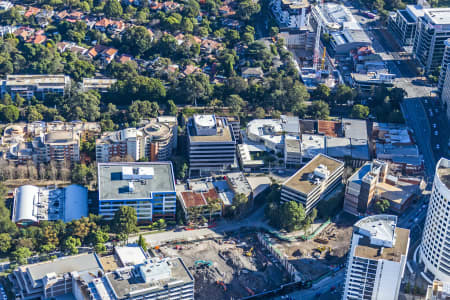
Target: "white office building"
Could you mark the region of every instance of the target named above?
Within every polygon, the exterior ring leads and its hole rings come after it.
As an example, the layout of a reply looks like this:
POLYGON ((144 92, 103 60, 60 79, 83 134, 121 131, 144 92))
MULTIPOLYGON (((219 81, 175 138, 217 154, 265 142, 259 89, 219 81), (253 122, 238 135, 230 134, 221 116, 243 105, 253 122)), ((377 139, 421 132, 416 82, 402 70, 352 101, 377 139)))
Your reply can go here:
POLYGON ((442 158, 437 163, 432 192, 430 199, 425 226, 423 231, 422 240, 420 247, 420 261, 425 265, 425 271, 431 272, 437 280, 446 281, 450 281, 450 242, 450 232, 449 228, 450 222, 449 216, 450 206, 450 160, 442 158))
POLYGON ((447 110, 447 116, 450 120, 450 73, 449 69, 450 65, 450 39, 445 40, 445 50, 442 62, 439 80, 438 87, 442 102, 445 106, 447 110))
POLYGON ((374 215, 362 219, 355 223, 352 238, 350 252, 348 256, 345 284, 343 299, 348 300, 370 299, 375 300, 397 300, 399 295, 399 291, 406 264, 409 245, 409 230, 397 227, 397 216, 389 215, 374 215))
POLYGON ((441 66, 445 48, 445 42, 450 36, 450 8, 423 8, 418 14, 416 32, 413 47, 413 56, 417 59, 424 69, 426 73, 429 73, 441 66))
POLYGON ((344 167, 344 163, 338 160, 322 154, 319 154, 299 170, 282 184, 281 195, 281 201, 295 201, 300 203, 305 207, 305 211, 308 213, 328 194, 332 191, 341 183, 344 167))
POLYGON ((226 118, 221 118, 214 115, 194 115, 189 121, 187 125, 187 131, 189 147, 189 162, 190 174, 197 171, 199 174, 215 172, 220 172, 237 166, 236 149, 236 142, 232 128, 227 122, 226 118))

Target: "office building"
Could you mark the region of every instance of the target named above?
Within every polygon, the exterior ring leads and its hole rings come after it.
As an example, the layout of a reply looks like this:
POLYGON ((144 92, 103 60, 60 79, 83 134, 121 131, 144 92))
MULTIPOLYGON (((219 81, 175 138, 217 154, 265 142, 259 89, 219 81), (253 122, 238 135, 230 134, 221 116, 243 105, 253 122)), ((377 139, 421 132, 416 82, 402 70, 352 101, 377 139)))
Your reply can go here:
POLYGON ((349 178, 347 182, 344 200, 344 211, 354 215, 365 215, 369 206, 374 198, 376 187, 378 182, 384 182, 388 171, 388 163, 381 161, 373 161, 365 164, 349 178))
POLYGON ((148 124, 141 128, 127 128, 119 131, 111 132, 105 132, 100 138, 96 140, 96 158, 98 162, 107 162, 115 157, 123 160, 127 157, 131 157, 135 161, 146 158, 150 161, 165 161, 170 159, 173 150, 176 146, 176 130, 177 124, 166 120, 159 121, 159 118, 150 120, 148 124))
POLYGON ((413 45, 416 32, 417 24, 419 18, 423 16, 424 11, 422 6, 418 5, 407 5, 405 9, 398 10, 394 13, 390 14, 388 21, 388 28, 390 32, 394 34, 398 41, 401 46, 406 47, 410 47, 413 45))
POLYGON ((305 207, 305 211, 308 213, 329 193, 335 189, 341 182, 344 169, 344 163, 338 160, 322 154, 319 154, 283 183, 281 191, 281 201, 296 201, 300 203, 305 207))
POLYGON ((448 217, 448 212, 450 208, 450 159, 441 158, 437 164, 427 215, 422 237, 422 241, 420 247, 420 262, 424 264, 425 268, 425 272, 430 272, 434 275, 435 279, 448 282, 450 281, 450 252, 447 240, 450 239, 450 233, 447 229, 450 224, 450 220, 448 217))
POLYGON ((194 279, 181 259, 182 258, 152 258, 146 260, 141 263, 120 268, 113 272, 106 273, 105 276, 96 278, 88 286, 88 291, 89 299, 96 300, 111 299, 115 300, 130 299, 134 300, 147 299, 151 300, 162 299, 179 299, 194 300, 194 279))
POLYGON ((392 215, 373 215, 360 220, 354 224, 353 234, 348 259, 343 299, 346 300, 360 299, 385 300, 397 300, 399 295, 399 291, 406 264, 409 245, 410 241, 409 234, 409 230, 397 227, 397 217, 392 215))
POLYGON ((48 188, 29 185, 25 185, 15 189, 14 194, 14 199, 12 215, 12 221, 20 225, 24 226, 32 224, 37 224, 42 221, 54 221, 61 220, 65 222, 69 222, 75 220, 88 216, 88 205, 87 188, 77 185, 71 185, 64 188, 48 188))
POLYGON ((308 0, 271 0, 270 4, 273 13, 280 27, 285 28, 301 28, 306 27, 308 23, 309 15, 310 5, 308 0))
POLYGON ((449 66, 450 58, 450 39, 445 40, 445 52, 443 57, 438 86, 438 90, 440 94, 442 102, 446 108, 447 119, 450 119, 450 73, 449 69, 450 65, 449 66))
POLYGON ((395 74, 384 72, 369 72, 365 73, 351 73, 351 86, 364 93, 370 93, 374 91, 376 87, 384 86, 389 87, 393 87, 395 76, 395 74))
POLYGON ((15 299, 21 299, 25 300, 32 299, 49 299, 74 293, 73 288, 77 279, 81 276, 87 280, 92 280, 102 271, 102 267, 96 254, 91 254, 85 253, 79 255, 59 258, 54 260, 28 265, 18 267, 9 277, 15 293, 15 299))
POLYGON ((187 135, 189 151, 189 170, 190 174, 196 173, 201 174, 205 173, 218 172, 237 167, 236 150, 236 141, 231 127, 224 118, 218 117, 214 115, 195 115, 188 120, 187 129, 187 135))
POLYGON ((113 253, 100 256, 94 253, 86 253, 18 267, 9 277, 10 282, 16 299, 83 299, 100 300, 147 299, 151 300, 162 299, 179 299, 194 300, 194 279, 181 258, 170 257, 166 258, 150 258, 142 248, 135 246, 127 246, 125 247, 115 247, 113 253))
POLYGON ((99 213, 107 219, 112 219, 116 210, 123 206, 129 206, 135 208, 139 222, 149 222, 159 218, 174 219, 176 211, 176 196, 173 171, 171 162, 157 162, 115 163, 98 163, 99 213))
POLYGON ((413 47, 413 54, 423 68, 426 74, 428 74, 441 66, 444 54, 445 46, 445 42, 450 36, 450 8, 422 8, 423 14, 422 16, 418 17, 417 26, 413 47))
POLYGON ((285 141, 284 154, 284 158, 285 166, 288 167, 299 167, 302 163, 301 141, 299 137, 286 137, 285 141))
POLYGON ((450 283, 448 282, 443 282, 438 280, 434 280, 432 284, 428 285, 427 291, 426 293, 425 300, 445 300, 450 299, 450 283))
POLYGON ((41 99, 45 98, 45 94, 53 94, 64 95, 65 90, 70 87, 70 77, 63 75, 52 75, 47 74, 43 75, 7 75, 5 80, 0 81, 1 85, 1 92, 2 98, 5 93, 10 94, 14 98, 17 94, 26 99, 29 99, 34 96, 41 99))

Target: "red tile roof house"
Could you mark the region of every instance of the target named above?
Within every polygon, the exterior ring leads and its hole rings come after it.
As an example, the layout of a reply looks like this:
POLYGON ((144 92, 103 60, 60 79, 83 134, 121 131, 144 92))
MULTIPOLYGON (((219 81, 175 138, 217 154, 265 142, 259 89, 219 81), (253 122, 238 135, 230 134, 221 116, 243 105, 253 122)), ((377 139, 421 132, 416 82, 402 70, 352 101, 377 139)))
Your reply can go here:
POLYGON ((202 192, 188 191, 178 193, 179 199, 187 220, 189 220, 189 215, 196 206, 200 216, 204 216, 205 218, 209 218, 210 212, 208 204, 207 199, 215 200, 219 201, 221 208, 217 210, 211 211, 211 216, 222 216, 222 212, 223 204, 220 199, 219 196, 214 188, 213 188, 206 192, 202 192))
POLYGON ((87 56, 93 59, 97 58, 97 57, 101 59, 103 63, 108 64, 113 60, 118 52, 118 50, 114 48, 105 46, 103 45, 97 45, 93 47, 88 51, 87 56))
POLYGON ((117 61, 121 63, 125 63, 130 61, 134 58, 131 55, 124 54, 120 55, 117 59, 117 61))
POLYGON ((27 43, 40 44, 41 44, 47 40, 46 36, 45 35, 37 34, 27 40, 26 41, 27 43))
POLYGON ((29 7, 27 11, 25 12, 24 16, 27 17, 27 18, 37 14, 40 12, 40 9, 35 7, 29 7))

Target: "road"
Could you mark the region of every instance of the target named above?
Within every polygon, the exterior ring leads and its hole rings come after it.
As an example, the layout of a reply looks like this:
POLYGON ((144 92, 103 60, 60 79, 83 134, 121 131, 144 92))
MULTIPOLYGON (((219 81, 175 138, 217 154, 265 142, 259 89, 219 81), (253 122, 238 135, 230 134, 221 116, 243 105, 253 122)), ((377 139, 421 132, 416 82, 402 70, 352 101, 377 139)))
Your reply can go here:
POLYGON ((403 114, 405 119, 408 126, 413 129, 417 144, 423 156, 426 174, 428 178, 428 182, 430 182, 434 175, 436 162, 434 156, 433 150, 431 148, 430 137, 431 131, 429 123, 427 118, 426 113, 420 99, 410 98, 406 98, 401 105, 403 114))
MULTIPOLYGON (((313 285, 310 289, 302 290, 291 293, 287 295, 294 299, 311 300, 321 300, 341 299, 342 292, 345 279, 345 269, 341 269, 340 271, 336 272, 334 276, 330 276, 325 278, 319 282, 313 285), (332 287, 336 287, 336 290, 332 292, 329 291, 332 287), (319 293, 322 296, 318 296, 319 293)), ((274 299, 281 299, 281 297, 277 297, 279 298, 274 299)))

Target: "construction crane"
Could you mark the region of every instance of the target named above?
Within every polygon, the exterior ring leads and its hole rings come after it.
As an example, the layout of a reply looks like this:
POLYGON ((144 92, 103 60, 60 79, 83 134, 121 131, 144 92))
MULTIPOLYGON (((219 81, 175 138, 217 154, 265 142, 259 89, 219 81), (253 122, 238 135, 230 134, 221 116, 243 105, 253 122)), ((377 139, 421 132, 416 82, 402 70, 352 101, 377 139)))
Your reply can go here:
POLYGON ((323 54, 321 62, 321 70, 324 70, 325 63, 326 53, 326 47, 324 47, 323 50, 323 54))
POLYGON ((315 42, 314 53, 313 63, 313 67, 316 72, 318 71, 318 66, 320 47, 320 37, 322 25, 320 21, 319 21, 317 25, 316 32, 315 42))

